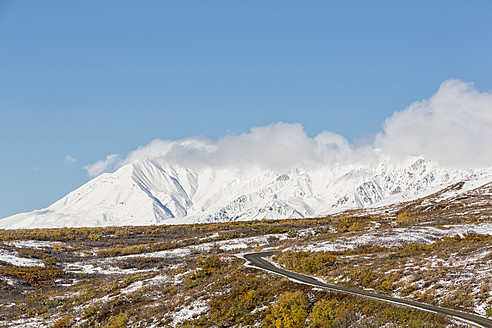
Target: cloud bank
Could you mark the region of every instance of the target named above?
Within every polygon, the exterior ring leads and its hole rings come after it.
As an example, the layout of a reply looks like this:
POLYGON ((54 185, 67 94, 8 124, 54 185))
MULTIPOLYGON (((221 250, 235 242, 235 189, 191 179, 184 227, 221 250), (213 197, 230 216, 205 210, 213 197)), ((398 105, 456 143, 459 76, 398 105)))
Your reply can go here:
POLYGON ((179 140, 155 140, 131 152, 123 159, 117 154, 108 155, 105 159, 84 167, 91 177, 143 158, 150 159, 157 159, 189 167, 261 167, 276 170, 334 164, 353 164, 370 161, 385 156, 403 159, 409 156, 420 156, 451 167, 475 168, 492 166, 492 93, 477 91, 472 84, 456 80, 449 80, 444 82, 433 96, 426 100, 415 102, 401 112, 396 112, 384 122, 383 130, 377 133, 373 143, 361 146, 352 145, 342 136, 326 130, 315 137, 309 137, 300 124, 277 123, 262 127, 254 127, 247 133, 225 137, 217 140, 203 137, 192 137, 179 140))
POLYGON ((413 103, 403 111, 396 113, 385 121, 384 130, 378 135, 375 146, 381 148, 386 152, 395 156, 419 155, 448 166, 461 167, 485 167, 492 166, 492 92, 478 92, 471 83, 466 83, 459 80, 448 80, 441 84, 440 88, 430 99, 413 103))

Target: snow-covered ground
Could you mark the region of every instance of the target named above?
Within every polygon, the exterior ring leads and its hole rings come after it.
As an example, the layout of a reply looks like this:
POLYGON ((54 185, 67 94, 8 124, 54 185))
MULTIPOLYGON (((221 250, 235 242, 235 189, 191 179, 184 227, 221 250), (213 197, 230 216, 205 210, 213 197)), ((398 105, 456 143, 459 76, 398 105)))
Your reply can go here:
MULTIPOLYGON (((139 270, 135 269, 120 269, 117 265, 120 261, 135 258, 156 258, 173 259, 186 257, 193 253, 207 252, 215 248, 224 251, 230 251, 241 250, 258 246, 263 248, 268 246, 272 237, 279 241, 288 238, 287 234, 273 234, 261 236, 240 238, 227 240, 222 240, 214 242, 205 242, 200 244, 168 250, 127 255, 122 256, 110 257, 102 259, 89 259, 79 262, 67 263, 64 269, 68 272, 91 274, 103 274, 107 275, 116 274, 134 274, 147 272, 155 270, 143 269, 139 270)), ((203 238, 204 241, 210 238, 203 238)))
POLYGON ((43 262, 42 261, 38 259, 34 259, 26 258, 19 256, 17 252, 12 252, 2 249, 0 249, 0 261, 11 263, 12 265, 30 267, 40 267, 44 266, 43 262))
POLYGON ((205 311, 209 308, 206 301, 201 299, 193 301, 179 310, 172 315, 173 320, 172 327, 179 327, 180 323, 187 320, 191 319, 195 315, 197 315, 205 311))
POLYGON ((54 242, 50 241, 46 241, 28 240, 18 240, 14 241, 11 241, 3 242, 7 245, 13 246, 17 248, 25 248, 36 249, 53 248, 53 246, 54 242))
MULTIPOLYGON (((160 291, 175 287, 188 281, 197 268, 185 266, 191 262, 192 257, 202 253, 207 254, 220 250, 230 254, 244 251, 258 246, 264 249, 269 249, 273 240, 279 245, 299 245, 286 248, 288 250, 328 251, 349 249, 367 245, 395 246, 410 243, 432 243, 445 237, 462 236, 472 233, 492 235, 492 222, 434 227, 419 226, 406 228, 374 229, 357 236, 344 237, 328 241, 316 241, 318 227, 311 227, 297 230, 295 234, 283 233, 224 240, 210 241, 222 235, 210 232, 207 236, 200 235, 197 239, 201 244, 162 251, 104 258, 95 257, 97 249, 91 249, 91 254, 82 258, 78 256, 80 250, 72 252, 77 262, 68 261, 57 267, 67 272, 74 273, 82 273, 81 277, 93 275, 100 281, 106 280, 100 275, 107 275, 114 279, 117 287, 108 288, 108 291, 94 296, 74 310, 79 316, 96 304, 108 304, 120 298, 127 300, 138 297, 147 290, 153 291, 145 295, 155 302, 161 297, 160 291), (159 265, 142 266, 142 269, 128 268, 136 258, 160 258, 159 265)), ((485 249, 467 258, 444 258, 435 257, 426 259, 425 265, 419 262, 409 262, 402 265, 401 270, 407 270, 409 277, 416 274, 427 277, 429 273, 445 267, 451 272, 446 278, 440 279, 439 283, 443 286, 436 295, 440 297, 450 288, 456 284, 472 286, 471 294, 480 292, 475 281, 485 279, 492 274, 492 268, 488 262, 492 249, 485 249)), ((177 298, 180 303, 166 319, 166 326, 178 327, 185 321, 208 310, 207 297, 202 293, 195 298, 189 298, 185 292, 177 298)), ((22 258, 19 254, 21 249, 49 250, 53 248, 53 243, 32 241, 4 241, 5 249, 0 249, 0 260, 8 259, 13 264, 21 266, 43 266, 40 260, 22 258)), ((17 321, 8 321, 14 327, 50 327, 58 317, 43 321, 25 317, 17 321)), ((408 282, 420 286, 422 293, 436 285, 425 285, 425 280, 413 279, 408 282)), ((60 286, 76 286, 82 279, 59 281, 60 286)), ((489 306, 484 303, 477 303, 474 310, 483 315, 489 306)), ((14 288, 19 285, 14 278, 4 279, 3 282, 14 288)), ((82 289, 69 297, 75 297, 79 292, 82 299, 86 290, 82 289)), ((231 260, 232 256, 224 256, 223 259, 231 260)), ((171 298, 168 304, 173 304, 175 300, 171 298)), ((157 328, 160 323, 154 323, 157 328)), ((177 240, 182 240, 180 235, 177 240)))
POLYGON ((293 246, 285 249, 284 251, 300 250, 307 251, 341 251, 368 245, 373 246, 377 245, 386 247, 395 246, 411 243, 422 243, 429 244, 446 237, 452 237, 457 235, 462 236, 472 233, 492 235, 492 222, 485 223, 458 225, 453 225, 443 226, 442 228, 430 227, 395 228, 388 230, 373 230, 362 235, 358 236, 342 238, 332 241, 313 242, 307 245, 301 246, 293 246))

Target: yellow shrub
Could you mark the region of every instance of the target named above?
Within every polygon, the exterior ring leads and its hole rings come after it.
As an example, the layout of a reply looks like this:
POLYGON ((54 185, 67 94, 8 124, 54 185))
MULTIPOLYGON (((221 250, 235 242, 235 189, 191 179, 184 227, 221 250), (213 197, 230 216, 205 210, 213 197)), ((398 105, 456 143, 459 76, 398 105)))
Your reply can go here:
POLYGON ((62 317, 55 321, 53 328, 65 328, 72 327, 74 320, 74 316, 69 314, 62 317))

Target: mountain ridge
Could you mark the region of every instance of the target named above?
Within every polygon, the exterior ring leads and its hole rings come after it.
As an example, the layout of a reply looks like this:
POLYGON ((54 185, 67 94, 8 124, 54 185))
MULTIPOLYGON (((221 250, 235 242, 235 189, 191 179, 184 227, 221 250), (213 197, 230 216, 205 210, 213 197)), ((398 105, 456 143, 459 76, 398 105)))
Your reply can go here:
MULTIPOLYGON (((47 208, 26 213, 17 214, 0 220, 0 228, 12 229, 19 228, 38 228, 112 226, 192 223, 266 219, 297 218, 327 215, 352 209, 377 207, 414 199, 433 193, 450 185, 472 177, 481 171, 469 169, 446 169, 431 161, 420 158, 414 158, 408 162, 398 166, 388 161, 382 161, 375 165, 344 166, 340 165, 330 165, 313 168, 296 168, 285 170, 275 170, 256 167, 247 168, 219 167, 187 168, 157 160, 141 159, 120 168, 113 173, 104 173, 71 192, 47 208)), ((482 178, 488 181, 492 180, 488 172, 482 178)))

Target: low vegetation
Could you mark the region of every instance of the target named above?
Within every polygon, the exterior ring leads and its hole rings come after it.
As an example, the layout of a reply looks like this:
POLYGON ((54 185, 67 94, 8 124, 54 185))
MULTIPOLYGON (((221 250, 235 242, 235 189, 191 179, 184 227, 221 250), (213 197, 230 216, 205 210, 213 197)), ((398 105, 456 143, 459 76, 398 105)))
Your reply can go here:
POLYGON ((373 214, 355 211, 331 217, 294 220, 240 222, 170 226, 0 230, 0 327, 20 326, 59 327, 365 327, 463 327, 455 321, 438 315, 353 296, 330 292, 299 284, 243 265, 244 261, 235 255, 242 252, 265 249, 276 249, 274 259, 280 265, 291 270, 321 277, 328 282, 492 316, 492 238, 491 234, 462 232, 451 235, 451 224, 481 224, 491 222, 482 215, 484 201, 477 209, 465 202, 460 208, 467 215, 457 216, 457 206, 428 207, 423 200, 397 208, 389 208, 373 214), (402 238, 415 232, 423 235, 422 239, 402 238))
POLYGON ((385 294, 411 298, 415 300, 465 311, 472 311, 476 308, 484 305, 488 308, 492 308, 492 300, 491 293, 492 281, 490 264, 492 260, 492 235, 467 234, 463 236, 446 237, 431 244, 410 243, 391 247, 376 246, 327 252, 278 252, 275 260, 281 265, 290 270, 323 277, 325 281, 345 286, 376 291, 385 294))

